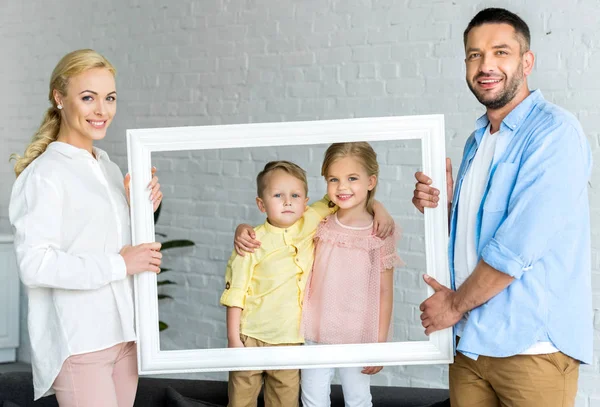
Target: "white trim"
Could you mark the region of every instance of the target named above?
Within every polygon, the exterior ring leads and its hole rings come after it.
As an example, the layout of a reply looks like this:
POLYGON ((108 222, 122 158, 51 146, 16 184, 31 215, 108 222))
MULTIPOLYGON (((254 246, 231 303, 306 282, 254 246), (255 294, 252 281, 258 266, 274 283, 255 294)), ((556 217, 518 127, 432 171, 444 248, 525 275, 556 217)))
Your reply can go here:
MULTIPOLYGON (((151 152, 275 146, 327 144, 344 141, 374 141, 416 139, 422 142, 422 170, 436 180, 442 180, 436 186, 440 191, 440 200, 437 209, 426 209, 424 217, 427 273, 448 287, 450 283, 447 253, 448 226, 445 175, 445 140, 443 115, 349 119, 340 120, 164 128, 127 130, 127 139, 129 171, 132 176, 131 195, 133 245, 154 241, 154 228, 151 203, 147 198, 146 185, 150 182, 151 152)), ((156 273, 143 273, 135 277, 136 326, 138 335, 138 366, 140 374, 154 374, 214 371, 374 365, 446 364, 453 361, 453 341, 451 328, 433 333, 427 341, 415 341, 367 344, 218 349, 196 349, 173 351, 161 351, 159 342, 156 273)), ((428 296, 434 292, 427 287, 428 296)))

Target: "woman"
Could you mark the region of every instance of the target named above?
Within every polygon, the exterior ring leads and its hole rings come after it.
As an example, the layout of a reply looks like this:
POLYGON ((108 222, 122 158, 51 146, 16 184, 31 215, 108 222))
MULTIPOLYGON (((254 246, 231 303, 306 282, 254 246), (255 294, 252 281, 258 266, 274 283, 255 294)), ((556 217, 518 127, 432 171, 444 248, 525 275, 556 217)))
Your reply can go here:
MULTIPOLYGON (((160 243, 151 243, 130 247, 128 192, 129 176, 124 180, 118 166, 111 162, 106 153, 93 145, 94 141, 103 139, 116 111, 115 69, 104 57, 91 50, 78 50, 63 56, 51 75, 49 98, 51 105, 23 157, 14 156, 17 179, 13 187, 9 211, 10 220, 15 229, 15 244, 21 279, 28 289, 29 303, 28 325, 31 342, 35 399, 55 393, 60 406, 86 406, 121 407, 133 405, 137 384, 137 370, 131 276, 146 271, 158 273, 161 260, 160 243)), ((148 192, 156 210, 162 198, 157 179, 154 175, 148 192)))

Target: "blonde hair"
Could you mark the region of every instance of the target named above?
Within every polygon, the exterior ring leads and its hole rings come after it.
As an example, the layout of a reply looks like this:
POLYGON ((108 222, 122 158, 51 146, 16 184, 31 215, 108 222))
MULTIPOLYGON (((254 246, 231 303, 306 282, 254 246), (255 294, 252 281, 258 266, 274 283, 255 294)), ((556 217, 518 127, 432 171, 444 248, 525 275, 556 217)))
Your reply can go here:
POLYGON ((15 174, 18 177, 26 167, 45 151, 49 144, 56 141, 61 125, 61 117, 53 94, 54 90, 58 91, 61 95, 66 96, 69 79, 90 69, 97 68, 107 68, 115 77, 116 71, 113 65, 104 57, 95 51, 88 49, 77 50, 65 55, 58 63, 52 73, 49 86, 49 99, 51 106, 46 112, 40 126, 34 135, 30 143, 26 148, 23 157, 13 153, 9 160, 16 160, 14 167, 15 174))
POLYGON ((279 160, 281 161, 272 161, 267 163, 262 171, 257 176, 257 196, 261 198, 263 197, 263 193, 267 186, 266 176, 270 173, 276 170, 282 170, 296 178, 302 182, 304 186, 305 194, 308 195, 308 188, 306 174, 305 170, 296 164, 288 161, 279 160))
MULTIPOLYGON (((377 161, 377 155, 368 142, 346 142, 344 143, 334 143, 326 150, 321 170, 321 175, 327 177, 328 172, 332 164, 341 159, 347 157, 355 158, 359 160, 369 177, 373 176, 378 177, 379 173, 379 165, 377 161)), ((377 184, 377 180, 372 190, 368 191, 367 196, 366 208, 369 213, 373 214, 373 205, 377 184)))

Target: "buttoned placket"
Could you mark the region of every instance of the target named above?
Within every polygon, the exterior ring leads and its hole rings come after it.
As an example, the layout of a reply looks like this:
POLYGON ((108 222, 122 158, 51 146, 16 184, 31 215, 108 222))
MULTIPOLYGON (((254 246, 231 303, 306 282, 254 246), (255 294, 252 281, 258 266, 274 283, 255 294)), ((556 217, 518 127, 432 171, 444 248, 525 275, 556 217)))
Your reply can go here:
MULTIPOLYGON (((294 249, 294 262, 298 268, 305 272, 302 268, 300 264, 300 260, 298 256, 298 248, 293 244, 293 240, 290 236, 290 232, 289 229, 285 229, 283 235, 284 239, 284 243, 288 246, 294 249)), ((296 279, 296 283, 298 290, 298 302, 301 308, 303 304, 303 291, 301 287, 302 277, 300 273, 296 279)))
MULTIPOLYGON (((106 195, 110 203, 115 218, 117 229, 117 248, 121 248, 123 246, 122 235, 122 220, 119 214, 114 195, 109 184, 103 167, 98 160, 91 157, 87 157, 92 168, 92 171, 100 183, 104 186, 106 195)), ((122 314, 122 310, 133 309, 133 287, 129 286, 129 292, 125 293, 119 293, 121 287, 113 284, 111 284, 114 297, 121 320, 121 325, 124 333, 127 331, 128 321, 133 315, 122 314), (126 304, 121 304, 121 299, 126 298, 126 304)))
POLYGON ((122 221, 119 215, 114 197, 105 175, 104 171, 101 166, 97 159, 91 157, 86 158, 90 161, 92 170, 95 175, 100 182, 104 187, 112 209, 113 214, 114 214, 118 232, 117 235, 117 247, 120 248, 123 246, 122 237, 122 221))

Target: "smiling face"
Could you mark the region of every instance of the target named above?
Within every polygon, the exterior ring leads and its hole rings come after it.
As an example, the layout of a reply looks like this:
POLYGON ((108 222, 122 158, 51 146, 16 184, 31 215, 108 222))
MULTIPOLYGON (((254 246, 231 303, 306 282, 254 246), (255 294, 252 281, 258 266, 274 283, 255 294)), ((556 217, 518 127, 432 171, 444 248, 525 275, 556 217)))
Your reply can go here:
POLYGON ((107 68, 94 68, 86 71, 69 79, 65 96, 54 90, 54 97, 57 105, 62 105, 61 116, 61 127, 58 139, 80 148, 91 150, 93 141, 104 139, 106 131, 116 113, 116 90, 114 75, 107 68))
POLYGON ((342 210, 347 210, 357 208, 361 208, 366 209, 368 194, 376 185, 377 181, 377 177, 373 175, 369 176, 363 165, 358 158, 351 156, 347 156, 337 160, 330 164, 325 177, 327 184, 327 192, 330 199, 342 210))
POLYGON ((526 79, 533 67, 533 54, 529 50, 522 52, 522 41, 511 25, 502 23, 498 24, 487 23, 471 29, 468 35, 466 45, 466 80, 469 87, 480 103, 492 110, 500 109, 514 101, 520 102, 529 94, 526 79))
POLYGON ((277 169, 265 175, 265 187, 260 197, 256 198, 258 209, 267 214, 268 222, 275 227, 284 228, 290 227, 302 217, 306 209, 306 205, 309 199, 306 195, 306 188, 304 182, 283 170, 277 169))

